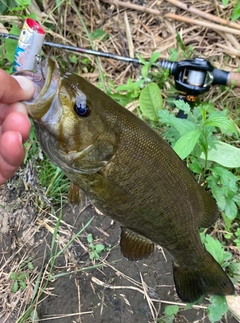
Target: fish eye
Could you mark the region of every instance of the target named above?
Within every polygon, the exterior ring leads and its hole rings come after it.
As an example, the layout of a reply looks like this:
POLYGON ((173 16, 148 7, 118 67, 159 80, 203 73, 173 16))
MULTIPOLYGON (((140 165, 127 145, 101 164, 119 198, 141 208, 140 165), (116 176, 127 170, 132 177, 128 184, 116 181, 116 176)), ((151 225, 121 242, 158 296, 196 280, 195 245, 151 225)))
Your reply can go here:
POLYGON ((81 91, 81 94, 76 97, 76 100, 74 105, 74 109, 77 114, 81 117, 88 117, 90 114, 90 109, 86 103, 86 97, 81 91))
POLYGON ((75 102, 74 109, 77 114, 81 117, 86 117, 90 115, 90 109, 87 105, 80 102, 75 102))

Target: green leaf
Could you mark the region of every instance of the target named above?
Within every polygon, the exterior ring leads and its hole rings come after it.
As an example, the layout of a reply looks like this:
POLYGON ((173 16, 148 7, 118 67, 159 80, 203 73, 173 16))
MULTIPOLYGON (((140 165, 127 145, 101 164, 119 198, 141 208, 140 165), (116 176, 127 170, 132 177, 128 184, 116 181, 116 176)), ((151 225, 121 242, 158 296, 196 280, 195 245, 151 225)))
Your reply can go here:
POLYGON ((15 281, 19 278, 18 277, 16 273, 14 272, 13 271, 10 275, 11 279, 15 281))
POLYGON ((206 249, 214 258, 221 266, 223 264, 224 256, 224 250, 221 244, 218 240, 216 240, 209 235, 207 234, 204 238, 204 242, 206 249))
MULTIPOLYGON (((219 141, 215 141, 214 147, 209 148, 208 155, 208 159, 209 161, 213 161, 225 167, 232 168, 236 168, 240 167, 240 149, 223 142, 219 141)), ((203 152, 200 156, 201 159, 205 159, 205 156, 203 152)))
POLYGON ((142 77, 145 79, 146 79, 148 74, 149 68, 149 64, 147 64, 143 66, 141 70, 142 77))
POLYGON ((102 38, 106 39, 110 36, 103 30, 98 28, 99 29, 94 30, 90 35, 91 39, 94 39, 92 40, 102 38))
POLYGON ((141 63, 141 64, 146 65, 147 63, 147 61, 142 57, 138 54, 136 54, 136 56, 139 60, 141 63))
POLYGON ((19 283, 20 286, 22 290, 25 290, 26 288, 26 283, 24 281, 20 280, 19 283))
POLYGON ((177 31, 176 38, 177 44, 178 46, 183 52, 186 51, 186 48, 182 39, 179 33, 177 31))
POLYGON ((229 0, 222 0, 223 5, 226 6, 227 6, 227 5, 229 2, 229 0))
POLYGON ((238 211, 238 209, 234 201, 230 198, 226 198, 225 210, 224 208, 224 210, 227 217, 228 218, 232 220, 236 218, 238 211))
POLYGON ((234 134, 238 135, 238 133, 235 125, 233 121, 229 120, 226 116, 216 116, 216 113, 214 113, 214 116, 209 116, 209 119, 204 122, 203 126, 209 126, 221 128, 220 129, 222 133, 230 134, 234 133, 234 134))
POLYGON ((235 275, 240 276, 240 263, 238 262, 234 262, 230 264, 229 271, 230 275, 235 275))
POLYGON ((168 56, 169 61, 176 62, 178 59, 178 49, 176 48, 172 48, 174 49, 170 49, 169 52, 169 58, 168 56))
POLYGON ((201 131, 198 127, 197 129, 191 130, 187 132, 185 132, 183 136, 177 140, 177 141, 173 148, 177 154, 178 154, 181 159, 184 159, 191 153, 195 146, 201 134, 201 131))
POLYGON ((98 253, 102 252, 105 248, 105 246, 101 244, 97 244, 95 247, 97 253, 98 253))
POLYGON ((208 314, 208 317, 211 323, 213 323, 219 321, 222 317, 222 315, 227 313, 228 309, 228 305, 225 297, 223 296, 217 296, 215 295, 210 297, 210 301, 212 304, 208 306, 207 310, 208 314))
POLYGON ((1 0, 0 3, 0 14, 2 14, 4 12, 8 10, 9 11, 16 6, 16 4, 15 0, 1 0))
POLYGON ((173 102, 178 109, 182 110, 187 114, 189 114, 191 110, 191 108, 188 102, 183 101, 185 100, 180 99, 178 100, 173 100, 173 102))
POLYGON ((19 288, 18 282, 16 280, 13 285, 11 291, 13 292, 11 293, 16 293, 19 288))
POLYGON ((156 52, 152 54, 149 61, 150 65, 151 65, 157 61, 160 56, 160 53, 158 52, 156 52))
POLYGON ((157 121, 158 119, 158 111, 162 109, 163 105, 162 98, 159 87, 154 83, 149 83, 141 92, 139 100, 140 108, 140 109, 145 116, 149 119, 153 121, 157 121))
POLYGON ((89 235, 88 233, 87 239, 88 243, 92 243, 93 242, 93 238, 91 232, 89 235))
POLYGON ((179 310, 179 306, 175 305, 169 305, 165 307, 164 312, 165 315, 169 316, 177 314, 179 310))
POLYGON ((28 268, 29 270, 33 270, 34 268, 33 264, 31 263, 33 262, 28 262, 28 268))
POLYGON ((90 251, 89 253, 89 257, 91 260, 95 259, 95 251, 90 251))
POLYGON ((181 119, 174 116, 176 115, 171 114, 166 110, 161 110, 157 112, 161 122, 167 124, 167 125, 171 125, 182 135, 186 132, 191 130, 198 129, 198 126, 194 123, 186 119, 181 119))
MULTIPOLYGON (((6 58, 7 58, 9 62, 13 63, 16 49, 17 45, 17 41, 12 39, 6 39, 5 42, 6 54, 6 58)), ((14 35, 18 35, 20 34, 20 30, 14 23, 9 33, 14 35)))
POLYGON ((199 159, 193 156, 192 155, 189 163, 189 167, 191 171, 195 173, 199 173, 200 174, 202 170, 202 166, 200 162, 199 163, 199 159))
POLYGON ((15 0, 17 4, 21 7, 29 6, 29 5, 31 2, 31 0, 15 0))
POLYGON ((235 8, 233 10, 231 19, 233 20, 231 21, 235 21, 235 20, 239 19, 240 15, 240 3, 236 4, 235 8))

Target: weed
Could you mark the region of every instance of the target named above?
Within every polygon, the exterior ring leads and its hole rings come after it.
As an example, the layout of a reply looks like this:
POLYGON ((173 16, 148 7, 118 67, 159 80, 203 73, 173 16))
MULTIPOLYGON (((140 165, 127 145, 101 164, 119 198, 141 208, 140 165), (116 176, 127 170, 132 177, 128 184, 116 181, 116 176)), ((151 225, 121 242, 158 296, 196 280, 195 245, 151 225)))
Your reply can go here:
POLYGON ((12 272, 10 275, 10 277, 13 281, 13 285, 11 290, 13 294, 14 293, 15 293, 20 289, 24 291, 26 289, 27 285, 27 281, 29 277, 29 271, 31 271, 35 268, 34 267, 32 263, 32 259, 30 257, 28 260, 22 263, 19 267, 19 271, 17 272, 12 272))
MULTIPOLYGON (((240 17, 240 4, 238 0, 235 0, 234 3, 233 12, 232 10, 231 20, 234 21, 239 19, 240 17)), ((228 5, 229 1, 230 0, 222 0, 223 5, 226 6, 228 5)))
POLYGON ((179 311, 179 306, 177 305, 170 305, 166 306, 164 310, 165 318, 165 322, 168 323, 172 323, 174 320, 175 316, 179 311))
POLYGON ((89 244, 89 256, 91 260, 99 260, 101 251, 104 251, 105 247, 103 244, 96 244, 92 243, 94 242, 92 235, 93 234, 88 234, 87 239, 87 240, 89 244))

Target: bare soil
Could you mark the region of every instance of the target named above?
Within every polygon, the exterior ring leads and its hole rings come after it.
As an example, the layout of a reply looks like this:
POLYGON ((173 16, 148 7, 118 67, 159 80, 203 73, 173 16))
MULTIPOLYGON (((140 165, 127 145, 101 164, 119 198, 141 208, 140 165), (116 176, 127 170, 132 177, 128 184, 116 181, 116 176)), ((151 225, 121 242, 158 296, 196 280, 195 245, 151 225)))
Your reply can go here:
MULTIPOLYGON (((49 282, 42 295, 38 294, 37 306, 35 308, 35 322, 49 322, 69 323, 80 322, 85 323, 120 322, 153 323, 162 318, 164 322, 168 322, 164 316, 164 309, 166 305, 176 304, 180 305, 180 310, 176 316, 174 322, 182 323, 189 322, 209 323, 205 308, 209 302, 205 299, 203 303, 192 309, 187 309, 178 298, 175 292, 171 264, 171 256, 160 248, 157 248, 155 252, 149 259, 136 262, 127 261, 121 254, 119 244, 120 226, 104 215, 98 214, 92 205, 88 203, 83 207, 73 207, 68 204, 64 205, 61 210, 62 214, 61 224, 58 233, 58 245, 62 248, 93 216, 93 221, 73 244, 56 260, 52 275, 66 274, 49 282), (105 250, 98 261, 91 261, 89 257, 87 236, 90 232, 93 236, 95 244, 100 243, 105 244, 105 250), (100 265, 100 267, 91 269, 94 265, 100 265)), ((14 186, 9 187, 5 186, 1 187, 1 209, 0 226, 1 230, 0 239, 0 251, 1 255, 0 272, 1 285, 0 290, 0 322, 14 323, 29 306, 38 277, 42 276, 39 291, 41 291, 46 281, 49 269, 50 248, 56 219, 52 213, 42 215, 33 202, 32 197, 35 193, 30 189, 24 191, 24 183, 18 179, 18 187, 14 186), (9 277, 12 272, 18 273, 23 272, 29 272, 26 290, 12 293, 13 280, 9 277), (31 270, 20 265, 30 260, 33 265, 31 270)), ((220 322, 234 323, 239 322, 229 313, 228 317, 220 322)))

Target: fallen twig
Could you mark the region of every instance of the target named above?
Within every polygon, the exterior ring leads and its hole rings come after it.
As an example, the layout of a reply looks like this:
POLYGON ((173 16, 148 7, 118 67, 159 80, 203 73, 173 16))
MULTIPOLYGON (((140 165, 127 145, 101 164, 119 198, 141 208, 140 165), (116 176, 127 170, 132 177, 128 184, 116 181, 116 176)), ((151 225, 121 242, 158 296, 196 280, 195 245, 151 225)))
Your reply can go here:
POLYGON ((205 21, 198 20, 191 18, 174 14, 168 13, 164 15, 163 15, 161 11, 144 7, 142 6, 133 4, 128 2, 124 2, 119 0, 101 0, 102 2, 117 5, 121 7, 128 8, 147 13, 153 14, 159 16, 163 16, 164 18, 171 19, 184 22, 187 23, 198 25, 215 30, 224 32, 230 34, 240 35, 240 30, 224 26, 209 22, 205 21))
POLYGON ((177 0, 168 0, 166 1, 184 10, 192 13, 209 20, 212 21, 216 22, 216 23, 231 27, 240 30, 240 25, 236 23, 230 21, 226 19, 221 18, 212 14, 210 14, 206 12, 204 12, 192 6, 190 6, 177 0))
POLYGON ((133 4, 129 2, 125 2, 117 0, 100 0, 103 2, 111 4, 118 5, 118 6, 133 9, 139 11, 156 15, 162 15, 162 13, 158 10, 153 9, 144 7, 142 6, 133 4))
POLYGON ((201 26, 215 30, 224 32, 230 34, 240 35, 240 30, 235 29, 227 27, 213 23, 207 22, 208 21, 199 20, 187 17, 169 13, 164 15, 165 18, 181 21, 187 23, 193 24, 201 26))

